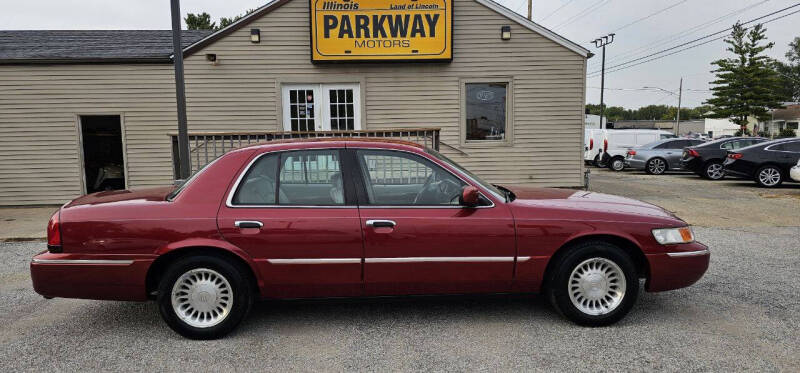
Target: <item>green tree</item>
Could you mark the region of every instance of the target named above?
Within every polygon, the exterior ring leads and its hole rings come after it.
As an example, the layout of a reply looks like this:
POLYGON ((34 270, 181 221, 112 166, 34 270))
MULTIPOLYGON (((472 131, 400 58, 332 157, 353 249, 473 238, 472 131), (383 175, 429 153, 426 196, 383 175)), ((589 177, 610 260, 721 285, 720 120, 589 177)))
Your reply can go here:
POLYGON ((184 20, 187 26, 187 30, 216 30, 216 22, 211 22, 211 17, 209 13, 204 12, 199 14, 192 13, 188 13, 184 20))
POLYGON ((793 41, 789 43, 789 50, 785 55, 789 62, 784 62, 776 61, 774 68, 778 76, 777 94, 785 101, 800 102, 800 37, 796 37, 793 41))
POLYGON ((779 99, 774 88, 777 83, 777 75, 772 67, 775 62, 763 53, 773 47, 774 43, 766 41, 765 28, 760 24, 748 29, 737 22, 734 26, 729 37, 724 40, 729 46, 725 49, 734 54, 734 58, 719 59, 711 63, 717 67, 713 72, 717 75, 712 90, 714 97, 707 101, 713 108, 714 113, 713 117, 720 118, 730 118, 742 128, 746 128, 748 117, 752 116, 760 120, 766 120, 770 117, 768 109, 780 107, 779 99))
POLYGON ((219 26, 215 29, 221 29, 226 27, 242 18, 247 15, 255 11, 255 9, 249 9, 243 14, 238 15, 230 18, 225 17, 221 17, 219 22, 219 26))

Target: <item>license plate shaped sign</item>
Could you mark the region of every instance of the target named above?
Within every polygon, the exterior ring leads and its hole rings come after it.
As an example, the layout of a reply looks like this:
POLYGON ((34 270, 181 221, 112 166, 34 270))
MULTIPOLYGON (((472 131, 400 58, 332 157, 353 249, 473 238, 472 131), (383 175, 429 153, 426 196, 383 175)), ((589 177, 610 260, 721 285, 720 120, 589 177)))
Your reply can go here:
POLYGON ((311 56, 313 62, 334 61, 376 61, 444 60, 449 62, 452 58, 452 0, 310 0, 311 34, 311 56))

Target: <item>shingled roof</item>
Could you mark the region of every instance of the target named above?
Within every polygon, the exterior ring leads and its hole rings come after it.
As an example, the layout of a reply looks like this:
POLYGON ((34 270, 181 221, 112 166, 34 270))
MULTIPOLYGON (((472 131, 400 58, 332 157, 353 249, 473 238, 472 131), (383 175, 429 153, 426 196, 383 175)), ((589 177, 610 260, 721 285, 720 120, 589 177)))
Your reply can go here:
MULTIPOLYGON (((170 63, 173 50, 171 30, 107 30, 37 31, 0 31, 0 64, 29 63, 76 63, 91 62, 100 63, 107 62, 170 63)), ((205 30, 183 30, 182 34, 182 49, 210 35, 213 31, 205 30)))

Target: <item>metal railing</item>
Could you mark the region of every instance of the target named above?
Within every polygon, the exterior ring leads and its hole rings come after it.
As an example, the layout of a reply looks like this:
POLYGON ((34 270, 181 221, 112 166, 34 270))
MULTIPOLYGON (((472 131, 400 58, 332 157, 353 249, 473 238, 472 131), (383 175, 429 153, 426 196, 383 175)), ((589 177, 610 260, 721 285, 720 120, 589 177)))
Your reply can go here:
MULTIPOLYGON (((192 132, 188 133, 190 150, 190 175, 221 155, 233 150, 244 146, 277 140, 307 138, 387 138, 410 141, 438 151, 440 143, 440 128, 398 128, 396 129, 358 130, 350 131, 319 131, 297 132, 192 132)), ((172 141, 172 154, 175 179, 179 178, 177 171, 179 167, 177 137, 177 133, 168 133, 172 141)))

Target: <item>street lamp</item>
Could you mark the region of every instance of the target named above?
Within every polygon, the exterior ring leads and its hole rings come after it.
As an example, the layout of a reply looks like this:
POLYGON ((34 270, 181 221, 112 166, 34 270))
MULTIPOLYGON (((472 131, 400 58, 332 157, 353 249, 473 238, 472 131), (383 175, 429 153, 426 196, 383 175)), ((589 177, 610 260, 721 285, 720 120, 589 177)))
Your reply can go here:
POLYGON ((596 48, 602 48, 602 56, 601 79, 601 84, 600 101, 601 111, 600 118, 601 128, 605 129, 604 120, 604 85, 605 63, 605 50, 606 45, 613 43, 615 34, 611 33, 607 35, 596 39, 591 42, 595 44, 596 48))

